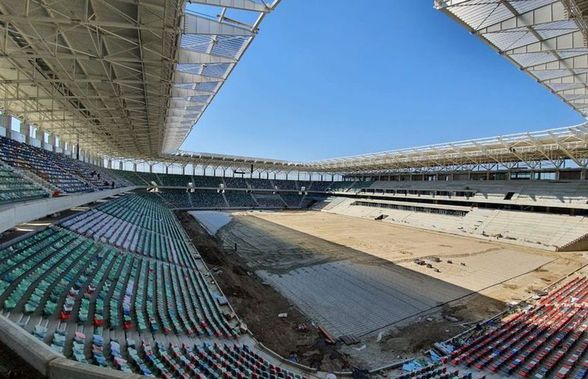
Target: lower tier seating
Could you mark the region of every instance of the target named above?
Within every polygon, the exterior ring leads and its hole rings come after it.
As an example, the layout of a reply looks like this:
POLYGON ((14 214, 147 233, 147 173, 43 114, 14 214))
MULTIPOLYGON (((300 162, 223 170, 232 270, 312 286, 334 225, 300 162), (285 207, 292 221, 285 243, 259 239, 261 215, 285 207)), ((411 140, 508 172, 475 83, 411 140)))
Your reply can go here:
MULTIPOLYGON (((474 375, 470 374, 463 374, 458 370, 449 368, 441 364, 434 364, 418 369, 414 370, 404 374, 394 377, 394 379, 472 379, 474 375)), ((484 376, 478 379, 485 379, 485 376, 484 376)))
POLYGON ((296 208, 300 207, 303 196, 304 195, 300 195, 297 193, 285 193, 281 192, 280 195, 289 208, 296 208))
POLYGON ((505 375, 516 375, 521 377, 544 378, 586 378, 588 374, 588 358, 585 353, 588 347, 588 338, 586 334, 588 310, 588 279, 584 277, 577 277, 565 285, 543 297, 530 309, 516 313, 505 322, 491 327, 483 333, 458 347, 450 356, 450 362, 455 365, 462 365, 505 375))
POLYGON ((101 244, 62 229, 52 227, 19 242, 1 251, 2 263, 0 267, 0 307, 6 311, 14 312, 51 319, 56 318, 63 322, 71 322, 80 325, 155 333, 231 338, 238 335, 238 331, 228 318, 230 312, 222 308, 218 301, 220 294, 216 288, 212 288, 200 271, 124 253, 107 245, 101 244))
POLYGON ((300 374, 270 362, 257 353, 254 348, 242 344, 240 323, 206 268, 199 260, 198 252, 187 242, 178 222, 159 197, 147 198, 133 194, 123 196, 65 220, 60 226, 52 226, 26 236, 0 249, 0 311, 56 351, 76 361, 143 375, 176 378, 192 377, 255 378, 301 378, 300 374), (153 233, 163 238, 154 243, 156 254, 145 254, 128 248, 134 243, 137 230, 153 233), (176 245, 166 245, 162 240, 174 240, 176 245), (185 251, 178 247, 186 244, 185 251))
POLYGON ((96 208, 68 219, 61 223, 62 226, 78 233, 128 251, 140 254, 166 262, 194 268, 196 264, 194 258, 197 254, 187 241, 180 225, 169 209, 161 204, 133 194, 121 197, 116 200, 104 204, 96 208))

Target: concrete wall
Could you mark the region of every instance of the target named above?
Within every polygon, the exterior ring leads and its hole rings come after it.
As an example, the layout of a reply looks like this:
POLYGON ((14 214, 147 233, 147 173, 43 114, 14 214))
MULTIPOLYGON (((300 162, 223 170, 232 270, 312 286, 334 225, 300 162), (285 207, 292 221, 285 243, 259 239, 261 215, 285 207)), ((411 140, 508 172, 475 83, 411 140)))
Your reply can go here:
POLYGON ((62 355, 51 350, 49 346, 44 343, 25 331, 16 324, 3 316, 0 315, 0 341, 10 349, 20 356, 26 362, 41 374, 50 379, 95 379, 102 378, 129 379, 140 378, 143 376, 132 374, 127 374, 117 371, 98 367, 73 361, 66 358, 62 355))
POLYGON ((81 194, 64 196, 53 198, 49 198, 11 204, 0 207, 0 233, 1 233, 21 223, 27 222, 41 218, 54 213, 62 211, 118 194, 134 189, 139 187, 127 187, 115 189, 99 191, 81 194))

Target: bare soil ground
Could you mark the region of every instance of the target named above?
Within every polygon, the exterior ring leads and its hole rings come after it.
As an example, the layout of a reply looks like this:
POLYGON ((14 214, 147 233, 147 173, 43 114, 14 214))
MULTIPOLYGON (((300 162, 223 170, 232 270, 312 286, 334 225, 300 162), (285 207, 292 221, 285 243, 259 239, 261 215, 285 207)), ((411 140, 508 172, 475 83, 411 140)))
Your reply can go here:
POLYGON ((44 377, 30 366, 16 354, 4 345, 0 343, 0 379, 40 379, 44 377))
POLYGON ((229 250, 225 251, 216 239, 210 236, 191 215, 183 211, 177 211, 177 215, 192 241, 213 273, 219 285, 229 300, 241 320, 245 322, 257 340, 269 348, 287 358, 293 353, 298 356, 299 363, 324 370, 333 370, 350 368, 350 364, 346 355, 339 352, 335 346, 326 344, 308 319, 284 297, 270 286, 264 283, 253 273, 247 270, 246 265, 239 256, 229 250), (298 331, 298 326, 307 326, 307 331, 298 331), (287 313, 287 318, 278 318, 279 313, 287 313))

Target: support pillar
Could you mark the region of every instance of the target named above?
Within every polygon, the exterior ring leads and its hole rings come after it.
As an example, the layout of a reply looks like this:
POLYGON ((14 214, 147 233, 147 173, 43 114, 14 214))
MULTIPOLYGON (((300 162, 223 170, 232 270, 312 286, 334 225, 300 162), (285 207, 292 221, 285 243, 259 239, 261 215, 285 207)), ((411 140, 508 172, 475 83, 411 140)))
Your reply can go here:
POLYGON ((11 139, 12 135, 12 116, 8 114, 5 113, 0 116, 0 121, 1 125, 0 126, 4 127, 6 131, 6 137, 11 139))
POLYGON ((133 171, 136 172, 137 172, 137 163, 133 163, 133 171))
POLYGON ((22 122, 20 126, 20 131, 22 135, 23 135, 25 139, 24 142, 30 145, 31 139, 32 126, 28 123, 24 122, 22 122))

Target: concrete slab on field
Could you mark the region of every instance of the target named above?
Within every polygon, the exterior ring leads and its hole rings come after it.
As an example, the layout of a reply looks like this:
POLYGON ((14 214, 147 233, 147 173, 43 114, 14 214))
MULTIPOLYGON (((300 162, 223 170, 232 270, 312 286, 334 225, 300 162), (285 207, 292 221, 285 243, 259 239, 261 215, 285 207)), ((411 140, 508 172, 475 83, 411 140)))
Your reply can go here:
POLYGON ((299 268, 280 275, 259 269, 257 274, 300 308, 308 316, 323 326, 336 337, 347 335, 360 336, 384 327, 453 299, 469 294, 471 291, 426 277, 397 266, 389 265, 381 266, 357 264, 345 261, 338 261, 299 268))
POLYGON ((188 213, 194 217, 207 231, 211 235, 215 235, 218 230, 230 222, 232 218, 230 214, 226 212, 214 211, 189 211, 188 213))

